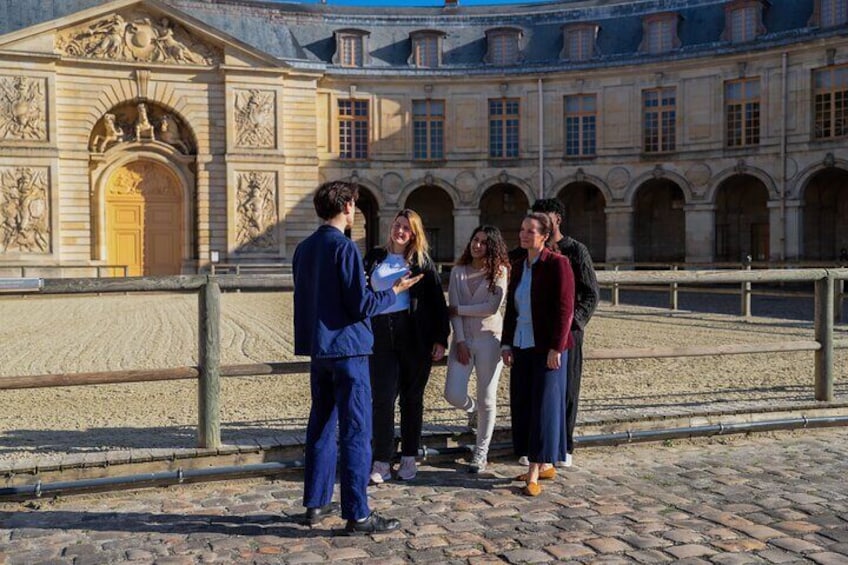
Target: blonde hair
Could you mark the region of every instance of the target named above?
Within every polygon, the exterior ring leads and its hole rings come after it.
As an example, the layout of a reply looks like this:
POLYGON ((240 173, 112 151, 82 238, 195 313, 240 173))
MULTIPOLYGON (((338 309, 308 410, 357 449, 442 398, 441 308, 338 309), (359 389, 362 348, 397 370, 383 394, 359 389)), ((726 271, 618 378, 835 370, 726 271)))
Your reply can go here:
MULTIPOLYGON (((429 246, 422 220, 419 214, 413 210, 409 209, 402 209, 396 215, 393 221, 400 217, 404 217, 408 220, 412 233, 412 237, 403 254, 405 259, 409 264, 413 264, 421 267, 431 262, 429 251, 429 246)), ((386 248, 391 250, 391 228, 386 248)))

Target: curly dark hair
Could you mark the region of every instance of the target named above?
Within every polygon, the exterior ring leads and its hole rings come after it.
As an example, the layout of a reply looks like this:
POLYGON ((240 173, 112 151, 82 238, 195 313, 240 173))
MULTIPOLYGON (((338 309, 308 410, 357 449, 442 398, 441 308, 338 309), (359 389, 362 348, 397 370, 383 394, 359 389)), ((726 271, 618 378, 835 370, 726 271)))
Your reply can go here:
POLYGON ((497 227, 490 225, 481 225, 474 229, 471 235, 463 253, 457 261, 457 265, 466 265, 471 264, 472 260, 470 248, 471 242, 478 233, 482 232, 486 234, 486 253, 484 259, 484 264, 486 271, 486 279, 488 282, 488 288, 490 292, 494 292, 498 275, 502 268, 506 270, 507 276, 510 268, 507 246, 500 231, 497 227))

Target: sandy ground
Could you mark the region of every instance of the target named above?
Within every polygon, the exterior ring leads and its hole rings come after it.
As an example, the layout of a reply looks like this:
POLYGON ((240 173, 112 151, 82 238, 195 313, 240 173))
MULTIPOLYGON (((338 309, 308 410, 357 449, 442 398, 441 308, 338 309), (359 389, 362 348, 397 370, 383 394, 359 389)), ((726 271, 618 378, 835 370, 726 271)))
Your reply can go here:
MULTIPOLYGON (((187 366, 197 364, 197 298, 192 294, 148 294, 58 297, 0 297, 0 379, 9 376, 187 366)), ((152 447, 190 447, 196 444, 197 388, 193 381, 0 391, 0 462, 65 452, 152 447)), ((585 362, 580 421, 635 414, 650 415, 679 410, 742 406, 748 403, 813 402, 813 352, 674 359, 650 359, 585 362)), ((765 314, 745 321, 734 315, 701 312, 733 312, 739 299, 728 297, 711 302, 700 296, 681 300, 682 311, 675 312, 644 305, 613 306, 604 301, 589 326, 584 349, 709 344, 724 344, 813 339, 811 300, 755 303, 755 311, 765 314)), ((230 378, 222 380, 222 438, 226 442, 268 435, 275 430, 304 427, 309 404, 307 375, 230 378)), ((224 364, 294 360, 291 330, 292 302, 288 293, 227 293, 222 298, 222 343, 224 364)), ((425 421, 429 423, 459 423, 462 416, 442 399, 444 367, 434 369, 427 391, 425 421)), ((848 402, 848 349, 836 351, 836 400, 848 402)), ((508 374, 501 377, 499 421, 507 420, 508 374)), ((839 324, 836 337, 848 339, 848 325, 839 324)))

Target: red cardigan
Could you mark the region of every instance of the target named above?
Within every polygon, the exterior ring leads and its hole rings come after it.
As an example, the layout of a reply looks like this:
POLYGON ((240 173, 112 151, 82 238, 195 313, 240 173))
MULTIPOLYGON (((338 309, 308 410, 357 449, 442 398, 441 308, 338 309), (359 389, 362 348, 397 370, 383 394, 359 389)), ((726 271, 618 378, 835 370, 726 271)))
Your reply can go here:
MULTIPOLYGON (((544 248, 532 268, 531 304, 535 351, 546 352, 551 349, 561 352, 572 347, 573 341, 570 330, 572 324, 574 309, 575 287, 574 276, 568 258, 544 248)), ((517 323, 517 311, 515 305, 515 291, 522 277, 527 255, 512 265, 508 289, 502 339, 502 344, 512 346, 517 323)))

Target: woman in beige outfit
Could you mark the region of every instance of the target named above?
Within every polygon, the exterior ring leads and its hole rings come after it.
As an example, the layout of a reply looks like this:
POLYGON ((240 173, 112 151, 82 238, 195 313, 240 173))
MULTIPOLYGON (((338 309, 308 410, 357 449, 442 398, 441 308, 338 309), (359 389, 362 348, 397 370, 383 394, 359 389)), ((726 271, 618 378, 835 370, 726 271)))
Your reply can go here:
POLYGON ((449 288, 449 306, 453 336, 448 362, 445 397, 450 404, 467 412, 472 426, 477 428, 476 445, 468 471, 477 474, 487 466, 487 455, 495 424, 497 389, 502 366, 500 354, 500 340, 503 322, 500 310, 505 300, 509 270, 509 264, 506 245, 498 228, 486 225, 476 228, 463 254, 451 272, 449 288), (468 383, 473 369, 477 371, 477 399, 468 396, 468 383))

